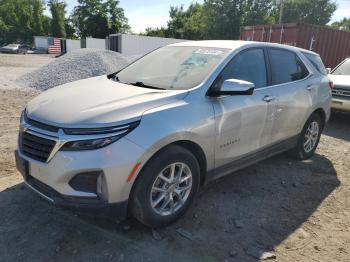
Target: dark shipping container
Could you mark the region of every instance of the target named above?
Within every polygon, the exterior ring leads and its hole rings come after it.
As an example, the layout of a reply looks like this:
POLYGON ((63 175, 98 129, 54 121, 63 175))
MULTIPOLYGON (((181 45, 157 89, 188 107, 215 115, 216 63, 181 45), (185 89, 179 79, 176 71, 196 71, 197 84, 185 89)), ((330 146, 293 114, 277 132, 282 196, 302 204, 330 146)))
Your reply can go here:
POLYGON ((316 52, 320 55, 326 67, 333 68, 343 60, 348 57, 350 57, 350 32, 334 29, 327 27, 301 23, 287 23, 289 24, 275 25, 268 25, 246 26, 241 29, 241 40, 269 42, 278 43, 295 46, 316 52))

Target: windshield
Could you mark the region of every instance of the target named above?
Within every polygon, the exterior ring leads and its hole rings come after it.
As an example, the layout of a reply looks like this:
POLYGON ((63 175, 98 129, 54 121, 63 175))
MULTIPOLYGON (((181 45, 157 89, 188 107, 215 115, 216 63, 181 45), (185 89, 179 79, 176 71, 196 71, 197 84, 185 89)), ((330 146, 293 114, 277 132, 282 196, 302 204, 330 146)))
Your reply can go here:
POLYGON ((189 89, 196 86, 202 82, 214 68, 225 56, 229 51, 229 49, 215 48, 199 47, 171 46, 167 46, 156 50, 138 60, 121 71, 114 78, 123 83, 136 85, 144 87, 152 87, 171 90, 180 90, 189 89))
POLYGON ((350 75, 350 59, 348 59, 346 60, 335 69, 332 73, 332 75, 350 75))

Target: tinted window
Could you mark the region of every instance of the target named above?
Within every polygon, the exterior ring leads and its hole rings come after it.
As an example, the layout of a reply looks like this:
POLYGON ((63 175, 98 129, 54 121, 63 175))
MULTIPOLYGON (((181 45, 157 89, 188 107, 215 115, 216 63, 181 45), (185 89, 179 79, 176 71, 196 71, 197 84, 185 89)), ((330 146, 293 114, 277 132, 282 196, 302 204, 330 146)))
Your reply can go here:
POLYGON ((332 73, 334 75, 350 75, 350 59, 349 59, 347 60, 346 60, 337 67, 332 73))
POLYGON ((290 51, 278 49, 270 49, 270 56, 272 80, 273 85, 285 83, 299 80, 304 78, 309 74, 305 66, 302 62, 296 55, 296 54, 290 51))
POLYGON ((217 83, 216 84, 216 88, 220 87, 225 80, 230 79, 236 79, 248 81, 254 83, 256 88, 267 86, 266 68, 264 56, 264 53, 262 49, 249 49, 251 50, 244 51, 233 58, 225 68, 222 72, 217 83))
POLYGON ((306 57, 317 70, 319 72, 324 75, 327 75, 327 71, 320 57, 321 56, 311 54, 309 53, 303 53, 306 57))

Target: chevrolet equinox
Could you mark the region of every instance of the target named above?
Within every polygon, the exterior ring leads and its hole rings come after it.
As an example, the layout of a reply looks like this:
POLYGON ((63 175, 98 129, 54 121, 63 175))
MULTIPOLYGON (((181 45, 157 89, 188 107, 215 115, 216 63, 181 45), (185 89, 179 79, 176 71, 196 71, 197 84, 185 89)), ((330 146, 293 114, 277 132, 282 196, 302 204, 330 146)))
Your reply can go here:
POLYGON ((188 208, 199 188, 207 182, 274 155, 288 150, 301 160, 312 156, 317 146, 323 129, 330 116, 331 84, 321 60, 317 54, 310 51, 277 44, 240 41, 197 41, 173 44, 153 51, 118 72, 65 84, 47 91, 30 101, 21 116, 16 162, 27 186, 54 205, 104 213, 121 219, 130 214, 147 226, 158 227, 166 225, 181 217, 188 208))

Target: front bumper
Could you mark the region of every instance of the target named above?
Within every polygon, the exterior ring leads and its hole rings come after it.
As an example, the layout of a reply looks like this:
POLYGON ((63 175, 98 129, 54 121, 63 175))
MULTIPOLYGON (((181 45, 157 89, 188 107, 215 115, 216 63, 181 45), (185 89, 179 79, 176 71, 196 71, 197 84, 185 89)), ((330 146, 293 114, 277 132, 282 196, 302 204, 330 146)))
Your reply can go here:
POLYGON ((343 111, 347 111, 350 112, 350 98, 346 98, 334 97, 332 99, 332 103, 331 105, 332 109, 343 111))
POLYGON ((126 218, 127 214, 127 201, 117 203, 109 204, 106 200, 99 199, 65 196, 59 193, 47 185, 43 183, 31 176, 27 176, 29 177, 25 177, 25 182, 26 186, 43 198, 56 206, 80 212, 81 213, 93 214, 94 216, 111 217, 122 220, 126 218))
POLYGON ((127 207, 127 203, 132 186, 132 181, 128 181, 128 176, 135 165, 146 151, 125 138, 121 139, 106 147, 94 150, 78 151, 58 151, 52 159, 48 162, 43 162, 35 160, 22 153, 20 150, 16 151, 17 157, 24 160, 27 163, 26 172, 21 172, 24 176, 26 185, 41 196, 56 205, 82 210, 91 210, 98 213, 106 213, 121 218, 125 216, 127 207), (104 176, 104 191, 105 195, 101 197, 96 194, 89 192, 84 192, 73 189, 69 182, 78 174, 97 171, 104 176))

